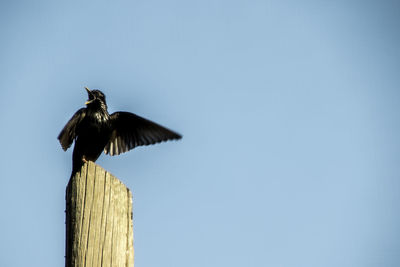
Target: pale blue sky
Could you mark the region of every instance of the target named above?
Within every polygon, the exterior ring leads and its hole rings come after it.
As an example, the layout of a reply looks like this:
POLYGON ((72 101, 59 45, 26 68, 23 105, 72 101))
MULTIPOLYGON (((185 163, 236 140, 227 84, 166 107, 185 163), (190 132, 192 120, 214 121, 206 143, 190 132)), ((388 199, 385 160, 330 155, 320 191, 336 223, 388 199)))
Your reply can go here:
POLYGON ((1 155, 0 204, 1 215, 0 266, 64 266, 65 227, 64 223, 65 189, 70 174, 72 151, 63 152, 56 138, 62 127, 87 98, 84 86, 100 89, 106 94, 110 112, 121 110, 133 112, 180 132, 185 137, 180 141, 136 149, 117 157, 101 156, 97 162, 124 182, 134 193, 135 266, 146 267, 230 266, 317 267, 387 267, 400 265, 400 141, 400 91, 400 5, 395 1, 231 1, 224 0, 181 1, 138 0, 132 1, 0 1, 0 124, 1 155))

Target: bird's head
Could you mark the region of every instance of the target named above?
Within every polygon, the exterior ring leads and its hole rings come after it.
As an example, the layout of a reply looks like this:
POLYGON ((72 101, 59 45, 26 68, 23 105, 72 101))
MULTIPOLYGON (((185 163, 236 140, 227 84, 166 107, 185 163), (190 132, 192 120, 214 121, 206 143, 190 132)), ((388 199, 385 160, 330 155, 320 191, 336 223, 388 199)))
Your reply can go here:
POLYGON ((85 103, 87 106, 97 104, 102 104, 106 105, 106 98, 104 94, 99 90, 90 90, 89 88, 85 87, 86 90, 88 94, 88 99, 85 103))

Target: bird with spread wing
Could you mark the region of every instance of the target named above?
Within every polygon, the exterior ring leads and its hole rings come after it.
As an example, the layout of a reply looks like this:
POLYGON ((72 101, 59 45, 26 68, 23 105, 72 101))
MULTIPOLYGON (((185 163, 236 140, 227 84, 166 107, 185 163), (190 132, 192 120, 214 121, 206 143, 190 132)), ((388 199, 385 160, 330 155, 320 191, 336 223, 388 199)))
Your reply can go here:
POLYGON ((68 122, 59 134, 58 139, 62 147, 65 151, 75 142, 73 153, 73 158, 72 175, 79 171, 85 161, 96 161, 103 151, 112 156, 126 152, 138 146, 142 146, 149 145, 169 140, 177 140, 182 138, 181 135, 158 124, 129 112, 116 112, 108 114, 105 95, 99 90, 90 90, 85 86, 89 98, 85 103, 87 108, 82 108, 77 111, 68 122))

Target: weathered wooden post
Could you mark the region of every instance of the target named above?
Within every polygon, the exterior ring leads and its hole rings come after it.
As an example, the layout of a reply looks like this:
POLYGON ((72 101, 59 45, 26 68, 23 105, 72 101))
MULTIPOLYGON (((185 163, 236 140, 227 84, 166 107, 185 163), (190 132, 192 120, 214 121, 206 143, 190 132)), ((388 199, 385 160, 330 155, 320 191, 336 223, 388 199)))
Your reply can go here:
POLYGON ((67 187, 66 194, 66 267, 76 267, 91 266, 95 267, 104 266, 116 266, 133 267, 134 256, 133 241, 132 200, 132 193, 123 183, 99 166, 92 162, 88 162, 82 168, 81 172, 72 177, 67 187))

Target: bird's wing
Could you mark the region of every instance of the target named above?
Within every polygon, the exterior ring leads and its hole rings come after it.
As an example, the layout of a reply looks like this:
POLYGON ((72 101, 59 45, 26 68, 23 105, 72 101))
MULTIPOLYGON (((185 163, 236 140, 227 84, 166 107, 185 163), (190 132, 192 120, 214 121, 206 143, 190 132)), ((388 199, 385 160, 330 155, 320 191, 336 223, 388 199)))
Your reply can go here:
POLYGON ((148 120, 128 112, 116 112, 111 115, 111 121, 113 129, 111 137, 109 142, 104 149, 104 152, 112 156, 121 154, 138 146, 141 146, 153 144, 169 140, 180 139, 182 136, 166 128, 148 120))
POLYGON ((71 145, 76 136, 76 127, 79 123, 85 116, 86 114, 86 110, 85 108, 81 108, 76 112, 64 127, 60 133, 58 137, 58 139, 64 151, 68 149, 71 145))

